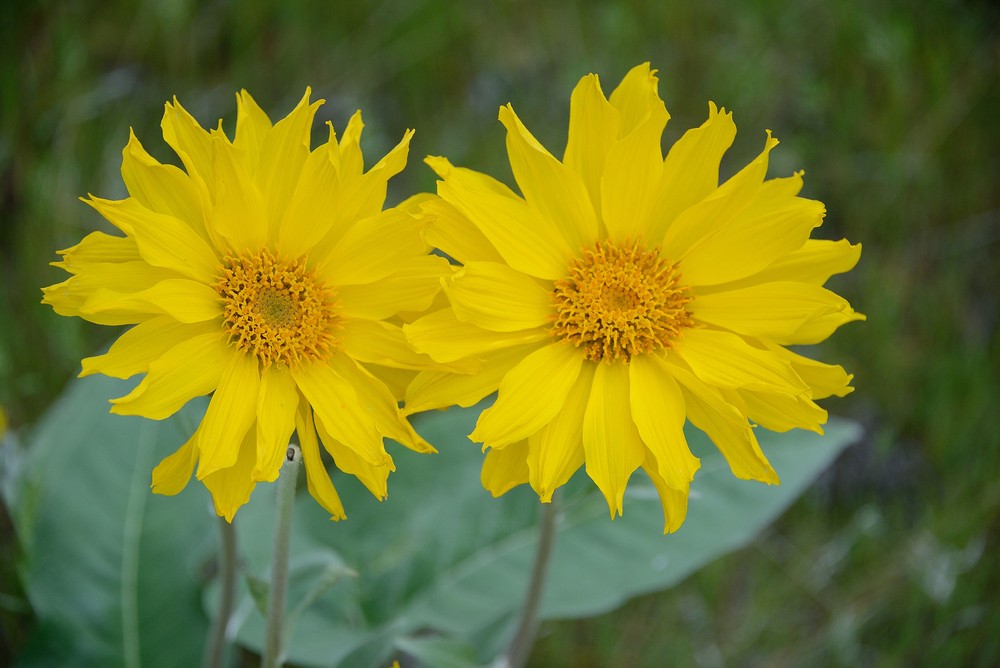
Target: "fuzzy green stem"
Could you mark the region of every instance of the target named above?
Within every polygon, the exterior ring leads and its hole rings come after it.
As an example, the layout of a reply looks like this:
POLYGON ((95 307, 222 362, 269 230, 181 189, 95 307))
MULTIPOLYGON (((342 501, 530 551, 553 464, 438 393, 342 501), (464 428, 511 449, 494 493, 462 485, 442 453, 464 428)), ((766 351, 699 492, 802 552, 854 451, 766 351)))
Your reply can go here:
POLYGON ((538 629, 538 609, 540 604, 555 534, 556 504, 553 502, 541 504, 539 524, 539 539, 530 581, 521 614, 519 625, 506 651, 504 665, 508 668, 522 668, 528 657, 538 629))
POLYGON ((283 661, 283 650, 282 646, 286 592, 287 588, 290 538, 296 482, 301 464, 301 454, 297 446, 290 445, 278 480, 277 503, 277 514, 274 549, 268 599, 268 612, 264 653, 262 659, 262 668, 279 668, 283 661))
POLYGON ((205 647, 202 659, 202 668, 220 668, 225 665, 227 645, 226 632, 233 608, 237 565, 237 543, 235 526, 219 516, 218 521, 220 542, 218 558, 218 575, 220 582, 220 591, 217 610, 211 626, 208 642, 205 647))

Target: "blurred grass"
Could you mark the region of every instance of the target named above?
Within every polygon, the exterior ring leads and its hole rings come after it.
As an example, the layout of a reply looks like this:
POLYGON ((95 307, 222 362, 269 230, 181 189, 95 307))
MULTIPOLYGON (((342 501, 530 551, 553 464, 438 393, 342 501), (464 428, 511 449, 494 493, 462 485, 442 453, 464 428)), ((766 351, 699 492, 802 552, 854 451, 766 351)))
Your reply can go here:
MULTIPOLYGON (((992 419, 1000 402, 1000 187, 1000 134, 994 117, 1000 105, 998 9, 988 2, 876 0, 865 4, 834 0, 674 3, 531 2, 451 3, 443 1, 327 3, 149 2, 49 2, 5 3, 0 12, 0 314, 0 399, 14 428, 28 428, 79 368, 79 360, 112 338, 108 329, 56 316, 41 304, 38 288, 63 279, 47 262, 90 230, 108 227, 76 198, 88 192, 108 197, 124 195, 118 170, 130 124, 153 155, 172 161, 158 130, 163 101, 174 95, 206 125, 234 118, 234 92, 245 86, 274 118, 289 111, 307 84, 328 101, 319 114, 341 128, 356 107, 366 113, 366 153, 375 156, 395 143, 406 127, 416 127, 409 168, 392 183, 391 199, 433 188, 433 177, 418 159, 431 152, 510 180, 496 107, 511 100, 527 125, 556 154, 564 147, 569 92, 580 75, 599 72, 607 92, 628 68, 647 59, 660 70, 662 94, 672 114, 667 141, 703 120, 710 99, 733 110, 740 132, 722 170, 729 174, 760 150, 765 126, 783 141, 772 160, 772 176, 806 168, 806 195, 824 200, 829 212, 822 236, 862 242, 866 248, 857 270, 832 282, 870 321, 845 328, 815 354, 856 372, 857 393, 825 405, 864 422, 869 434, 787 516, 752 547, 720 561, 671 592, 643 598, 596 620, 546 625, 533 665, 611 666, 1000 665, 1000 544, 1000 437, 992 419)), ((0 523, 0 664, 6 664, 29 635, 30 625, 16 580, 16 543, 7 522, 0 523)))

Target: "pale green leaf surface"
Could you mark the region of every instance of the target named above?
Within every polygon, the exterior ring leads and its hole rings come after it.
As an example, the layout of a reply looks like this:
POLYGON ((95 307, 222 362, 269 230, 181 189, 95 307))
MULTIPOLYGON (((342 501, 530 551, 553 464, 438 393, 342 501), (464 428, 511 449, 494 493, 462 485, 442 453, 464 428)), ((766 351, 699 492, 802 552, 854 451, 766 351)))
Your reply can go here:
MULTIPOLYGON (((335 523, 300 487, 293 530, 289 609, 296 619, 288 659, 304 666, 386 665, 402 652, 461 663, 469 661, 467 647, 477 647, 479 662, 490 661, 522 600, 536 541, 534 523, 539 503, 526 485, 494 500, 480 485, 481 449, 466 439, 484 405, 422 414, 413 419, 417 428, 441 453, 424 456, 389 443, 398 470, 389 479, 389 499, 379 504, 354 477, 333 473, 349 519, 335 523), (444 634, 448 641, 426 644, 427 632, 444 634)), ((93 377, 74 382, 37 429, 14 499, 15 520, 25 545, 24 581, 45 633, 66 639, 75 652, 53 647, 51 657, 80 656, 76 665, 140 665, 195 665, 208 620, 198 607, 201 571, 215 542, 205 489, 194 481, 179 497, 154 497, 148 489, 151 468, 192 430, 196 420, 186 411, 162 423, 106 414, 106 397, 121 395, 126 383, 93 377)), ((562 489, 554 559, 540 615, 546 619, 588 616, 612 609, 631 597, 669 587, 718 556, 744 545, 782 512, 860 431, 853 423, 832 419, 823 438, 811 433, 772 434, 758 429, 760 444, 784 482, 778 488, 734 479, 722 457, 694 430, 687 432, 693 450, 703 461, 695 480, 687 520, 679 532, 664 537, 661 505, 650 482, 637 473, 626 493, 623 516, 610 522, 603 499, 589 480, 579 473, 562 489)), ((250 573, 266 577, 273 529, 274 485, 262 483, 235 519, 243 562, 250 573)), ((259 651, 263 635, 263 620, 244 586, 235 622, 238 643, 259 651)))
MULTIPOLYGON (((519 608, 534 551, 537 499, 526 486, 495 500, 480 485, 478 471, 483 457, 478 447, 465 440, 483 406, 423 414, 414 419, 419 432, 441 451, 436 455, 419 455, 389 444, 398 469, 389 479, 389 499, 379 504, 353 479, 333 473, 349 519, 333 524, 316 504, 301 494, 293 535, 293 552, 326 545, 338 552, 359 577, 329 590, 302 616, 291 643, 290 660, 305 665, 360 665, 390 661, 396 652, 411 647, 405 639, 432 629, 458 640, 457 648, 476 643, 480 662, 494 658, 482 648, 499 646, 496 635, 508 631, 510 617, 519 608), (309 634, 320 627, 329 640, 324 645, 309 634)), ((722 458, 700 433, 690 430, 688 436, 704 464, 694 481, 688 519, 679 533, 664 537, 661 505, 651 483, 638 473, 626 493, 624 516, 610 522, 605 503, 590 481, 578 474, 564 489, 554 559, 541 615, 547 619, 589 616, 615 608, 630 597, 667 588, 715 558, 748 543, 764 527, 780 514, 859 432, 855 424, 834 419, 823 438, 811 433, 775 434, 760 432, 762 446, 783 478, 778 488, 735 479, 722 458)), ((266 568, 271 500, 249 505, 239 517, 243 540, 266 568)), ((261 647, 262 625, 241 631, 240 639, 253 649, 261 647)), ((460 652, 448 655, 458 663, 469 658, 460 652)), ((451 645, 444 643, 431 648, 447 652, 451 645)))
POLYGON ((74 380, 27 439, 27 454, 12 489, 5 490, 23 547, 22 578, 43 638, 54 633, 58 637, 37 642, 23 658, 22 665, 162 667, 198 664, 208 623, 199 606, 200 574, 211 556, 215 538, 213 518, 204 488, 193 485, 176 497, 153 496, 149 490, 152 469, 160 459, 182 444, 193 429, 192 409, 186 409, 170 421, 159 422, 108 414, 108 398, 125 393, 135 384, 99 377, 74 380))

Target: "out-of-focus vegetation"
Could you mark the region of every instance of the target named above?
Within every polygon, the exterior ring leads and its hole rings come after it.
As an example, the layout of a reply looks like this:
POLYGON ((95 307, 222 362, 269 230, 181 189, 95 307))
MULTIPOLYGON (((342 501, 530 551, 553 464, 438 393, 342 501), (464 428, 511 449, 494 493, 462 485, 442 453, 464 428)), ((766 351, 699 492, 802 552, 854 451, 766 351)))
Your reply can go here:
MULTIPOLYGON (((672 114, 667 141, 704 120, 708 99, 733 110, 740 132, 723 169, 728 174, 759 150, 767 127, 783 142, 772 158, 772 176, 806 168, 806 195, 824 200, 829 214, 820 235, 864 243, 860 267, 832 284, 870 319, 845 328, 822 347, 821 357, 855 371, 857 392, 826 407, 864 422, 868 436, 755 545, 720 561, 669 592, 639 599, 599 619, 545 626, 532 661, 538 666, 921 665, 1000 665, 1000 434, 992 419, 1000 402, 1000 131, 994 118, 1000 105, 1000 14, 992 3, 953 0, 849 2, 838 0, 679 3, 366 1, 349 3, 113 2, 5 2, 0 25, 0 331, 0 401, 14 430, 28 429, 79 368, 79 360, 112 339, 109 330, 58 316, 39 304, 39 287, 63 279, 60 271, 47 266, 55 252, 108 225, 76 199, 89 191, 108 198, 124 195, 118 168, 130 125, 153 156, 172 160, 158 130, 163 101, 174 95, 205 125, 234 117, 234 92, 245 86, 274 118, 285 114, 309 84, 327 103, 319 114, 341 128, 356 107, 365 110, 367 154, 382 154, 409 127, 417 128, 408 169, 393 182, 390 200, 433 187, 432 173, 418 161, 429 152, 510 180, 496 108, 509 100, 540 140, 558 154, 564 145, 570 89, 581 75, 597 71, 607 92, 628 68, 647 59, 660 71, 660 90, 672 114)), ((32 619, 17 580, 17 540, 5 519, 0 530, 0 665, 8 662, 31 637, 32 619)))

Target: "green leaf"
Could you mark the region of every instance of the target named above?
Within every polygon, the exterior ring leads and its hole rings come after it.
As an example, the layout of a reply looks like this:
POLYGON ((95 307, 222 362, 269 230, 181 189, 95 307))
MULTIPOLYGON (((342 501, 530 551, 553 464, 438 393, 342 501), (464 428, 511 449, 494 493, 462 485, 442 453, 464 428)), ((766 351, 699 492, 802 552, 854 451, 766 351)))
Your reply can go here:
MULTIPOLYGON (((346 566, 337 554, 331 550, 323 548, 297 554, 289 560, 289 599, 294 602, 294 607, 286 613, 285 625, 286 633, 293 631, 300 616, 325 593, 345 577, 357 577, 357 573, 346 566)), ((270 565, 259 574, 243 569, 243 586, 237 589, 237 609, 244 611, 236 615, 238 620, 246 620, 247 612, 253 607, 262 619, 266 617, 268 606, 270 565)), ((218 583, 214 582, 206 592, 205 608, 207 614, 212 614, 217 605, 218 583)))
POLYGON ((292 631, 301 615, 326 592, 332 588, 344 577, 357 577, 357 573, 351 569, 346 567, 337 554, 328 550, 298 556, 290 565, 289 574, 293 583, 301 579, 306 583, 303 593, 293 598, 295 606, 286 616, 286 632, 292 631))
POLYGON ((481 665, 476 659, 476 649, 466 643, 439 637, 401 637, 396 640, 395 647, 401 652, 418 660, 424 665, 436 668, 476 668, 481 665))
MULTIPOLYGON (((335 524, 304 492, 298 496, 292 542, 293 553, 326 547, 337 552, 360 576, 316 597, 316 603, 305 610, 289 644, 289 660, 304 665, 388 665, 394 649, 409 652, 440 633, 451 639, 430 648, 477 646, 479 662, 489 661, 500 647, 522 600, 536 544, 535 521, 539 503, 529 488, 519 488, 496 500, 479 485, 480 449, 466 439, 481 407, 418 415, 417 429, 441 451, 436 455, 419 455, 398 447, 391 449, 398 469, 390 478, 389 499, 378 504, 354 478, 333 473, 350 519, 335 524)), ((604 500, 581 471, 563 490, 554 555, 541 612, 543 618, 575 618, 611 610, 633 596, 667 588, 719 556, 746 544, 765 526, 780 514, 860 431, 853 423, 832 419, 823 438, 810 433, 775 434, 759 431, 762 446, 781 476, 783 485, 773 487, 734 478, 723 459, 699 432, 687 434, 703 463, 692 490, 688 520, 679 532, 664 537, 661 505, 649 480, 637 474, 627 493, 624 516, 611 521, 604 500)), ((263 490, 237 517, 244 553, 260 560, 256 567, 266 568, 273 503, 272 490, 263 490)), ((238 641, 258 651, 261 646, 262 622, 240 627, 238 641)), ((458 652, 455 661, 469 659, 458 652)))
MULTIPOLYGON (((245 583, 249 594, 257 609, 262 615, 266 615, 270 585, 267 579, 248 572, 244 574, 245 583)), ((213 602, 213 606, 210 610, 215 609, 213 602)))
MULTIPOLYGON (((466 438, 483 406, 424 414, 415 419, 418 428, 441 452, 424 456, 390 445, 398 470, 391 476, 389 499, 379 504, 355 478, 333 473, 350 519, 336 524, 301 488, 296 502, 289 598, 291 630, 289 661, 306 666, 386 665, 401 652, 430 664, 487 662, 499 651, 521 602, 536 543, 537 497, 525 486, 494 500, 478 481, 483 453, 466 438)), ((90 377, 74 383, 41 422, 21 463, 17 485, 5 489, 24 548, 24 585, 41 624, 22 661, 23 665, 150 666, 196 665, 208 622, 198 603, 204 599, 202 576, 215 548, 216 533, 207 492, 195 481, 178 497, 156 497, 149 492, 150 473, 156 462, 185 440, 199 418, 202 402, 163 422, 108 415, 106 398, 127 393, 130 384, 90 377)), ((627 493, 624 516, 611 522, 604 501, 581 471, 561 491, 558 534, 541 612, 543 618, 574 618, 612 609, 633 596, 669 587, 716 557, 745 544, 782 512, 858 433, 856 425, 832 419, 823 438, 810 433, 760 434, 761 445, 784 481, 778 488, 735 479, 722 458, 699 433, 688 434, 703 465, 693 485, 688 520, 677 534, 663 536, 660 503, 649 481, 637 474, 627 493)), ((274 518, 274 485, 262 484, 236 518, 241 556, 248 572, 259 578, 268 574, 274 518)), ((264 621, 243 584, 243 600, 232 621, 239 643, 260 650, 264 621)))
POLYGON ((21 568, 25 588, 39 622, 36 637, 21 660, 22 665, 164 667, 198 664, 208 623, 200 607, 201 572, 211 557, 215 536, 208 497, 200 485, 193 485, 176 498, 153 496, 149 489, 152 469, 161 458, 183 443, 193 427, 199 405, 185 410, 186 416, 163 422, 109 415, 107 399, 128 392, 132 384, 98 377, 73 381, 64 395, 47 412, 32 435, 14 487, 6 490, 24 552, 21 568))

